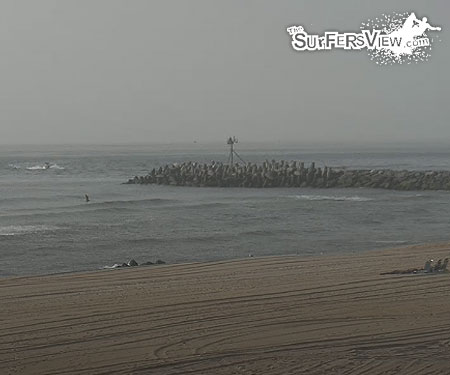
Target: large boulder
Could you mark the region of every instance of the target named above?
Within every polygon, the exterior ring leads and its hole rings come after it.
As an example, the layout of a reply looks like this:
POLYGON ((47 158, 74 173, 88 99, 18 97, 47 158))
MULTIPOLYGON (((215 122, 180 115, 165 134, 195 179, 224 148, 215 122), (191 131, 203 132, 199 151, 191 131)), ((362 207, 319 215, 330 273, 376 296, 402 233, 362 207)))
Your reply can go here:
POLYGON ((128 263, 127 265, 131 267, 138 266, 138 263, 133 259, 131 259, 128 263))

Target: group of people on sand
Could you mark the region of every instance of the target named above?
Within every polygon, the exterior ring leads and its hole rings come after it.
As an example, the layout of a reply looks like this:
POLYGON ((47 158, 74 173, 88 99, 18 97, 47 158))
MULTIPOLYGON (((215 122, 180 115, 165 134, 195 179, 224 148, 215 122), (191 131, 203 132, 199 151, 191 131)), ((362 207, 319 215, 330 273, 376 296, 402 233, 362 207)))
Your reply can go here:
POLYGON ((424 272, 427 273, 446 272, 448 272, 447 268, 448 266, 449 258, 447 258, 443 259, 445 260, 439 259, 436 264, 433 264, 433 260, 431 259, 426 261, 424 268, 424 272))
POLYGON ((381 275, 396 274, 419 274, 428 273, 426 274, 435 273, 447 273, 449 272, 447 268, 448 266, 449 258, 445 258, 444 260, 440 259, 435 263, 432 259, 427 260, 423 269, 413 268, 405 270, 397 270, 386 272, 381 273, 381 275))

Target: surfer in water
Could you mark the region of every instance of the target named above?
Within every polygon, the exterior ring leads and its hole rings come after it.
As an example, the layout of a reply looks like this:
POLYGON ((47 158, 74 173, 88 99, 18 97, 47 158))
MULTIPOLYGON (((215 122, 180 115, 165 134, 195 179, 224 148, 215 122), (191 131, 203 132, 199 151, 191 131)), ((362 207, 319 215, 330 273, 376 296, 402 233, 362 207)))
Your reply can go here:
POLYGON ((88 195, 89 194, 85 194, 85 201, 88 202, 90 201, 90 199, 88 195))
POLYGON ((43 168, 44 170, 48 170, 50 167, 50 163, 49 162, 45 162, 43 168))

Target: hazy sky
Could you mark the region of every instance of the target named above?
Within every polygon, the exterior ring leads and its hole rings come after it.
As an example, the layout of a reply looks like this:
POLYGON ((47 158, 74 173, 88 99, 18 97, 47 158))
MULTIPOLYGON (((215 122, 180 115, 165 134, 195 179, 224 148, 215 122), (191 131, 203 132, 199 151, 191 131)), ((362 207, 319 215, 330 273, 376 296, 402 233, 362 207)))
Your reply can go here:
POLYGON ((351 0, 308 1, 240 0, 120 0, 1 0, 0 5, 0 143, 130 143, 218 141, 229 135, 239 136, 241 141, 340 142, 366 142, 440 140, 450 142, 450 47, 450 2, 446 0, 371 1, 351 0), (427 16, 431 24, 442 26, 441 42, 435 44, 430 61, 421 64, 381 67, 370 61, 366 51, 356 52, 333 51, 329 52, 299 53, 292 50, 286 26, 303 25, 312 33, 322 33, 326 30, 358 31, 362 21, 393 11, 414 11, 419 18, 427 16))

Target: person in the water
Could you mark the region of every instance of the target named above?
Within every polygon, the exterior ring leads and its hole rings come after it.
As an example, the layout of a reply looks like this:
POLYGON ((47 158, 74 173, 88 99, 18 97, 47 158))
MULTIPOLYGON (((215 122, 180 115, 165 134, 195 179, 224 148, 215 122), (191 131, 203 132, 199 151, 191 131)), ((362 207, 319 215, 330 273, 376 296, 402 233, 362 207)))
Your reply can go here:
POLYGON ((90 200, 89 196, 86 194, 85 193, 85 198, 86 202, 89 202, 90 200))

